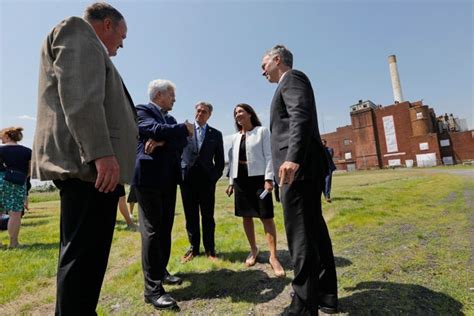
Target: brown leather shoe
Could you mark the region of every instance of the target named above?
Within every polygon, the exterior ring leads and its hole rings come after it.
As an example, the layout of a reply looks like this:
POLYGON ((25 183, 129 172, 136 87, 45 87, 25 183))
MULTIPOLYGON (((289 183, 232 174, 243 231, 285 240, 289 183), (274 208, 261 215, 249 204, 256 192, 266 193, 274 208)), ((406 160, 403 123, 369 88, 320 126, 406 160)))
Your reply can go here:
POLYGON ((191 261, 197 254, 196 255, 191 247, 190 250, 189 248, 183 257, 182 256, 181 262, 184 263, 191 261))

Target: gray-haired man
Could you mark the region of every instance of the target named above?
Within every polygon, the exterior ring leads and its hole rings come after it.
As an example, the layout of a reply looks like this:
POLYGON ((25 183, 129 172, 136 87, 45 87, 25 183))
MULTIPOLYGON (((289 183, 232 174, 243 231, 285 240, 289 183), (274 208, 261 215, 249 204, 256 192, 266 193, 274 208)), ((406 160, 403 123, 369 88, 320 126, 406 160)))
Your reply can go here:
POLYGON ((321 196, 325 175, 328 170, 327 158, 320 138, 313 89, 307 76, 300 71, 292 69, 293 55, 285 46, 277 45, 265 53, 262 62, 262 74, 269 82, 278 84, 272 101, 270 123, 272 155, 275 174, 280 186, 288 244, 294 267, 294 279, 292 283, 294 294, 289 311, 290 315, 316 315, 319 309, 327 313, 337 313, 337 283, 335 265, 331 242, 321 208, 321 196))
POLYGON ((139 219, 142 242, 142 266, 145 284, 144 294, 146 302, 158 309, 179 309, 175 300, 164 290, 163 283, 181 283, 181 279, 168 274, 166 268, 169 260, 171 247, 171 234, 174 220, 177 186, 181 178, 181 162, 180 158, 182 150, 187 143, 187 137, 193 134, 193 125, 187 122, 180 124, 167 112, 172 110, 175 100, 175 86, 171 81, 159 79, 149 83, 149 93, 150 103, 136 106, 138 116, 139 136, 135 173, 132 183, 135 187, 137 199, 139 204, 139 219))

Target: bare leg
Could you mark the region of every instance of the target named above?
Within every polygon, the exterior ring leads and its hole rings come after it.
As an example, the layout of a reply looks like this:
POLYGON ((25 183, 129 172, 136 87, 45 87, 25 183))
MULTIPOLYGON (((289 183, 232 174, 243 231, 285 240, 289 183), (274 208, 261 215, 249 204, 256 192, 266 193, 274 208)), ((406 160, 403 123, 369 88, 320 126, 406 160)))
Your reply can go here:
POLYGON ((10 243, 9 247, 11 248, 15 248, 19 246, 18 238, 21 222, 21 212, 9 212, 8 232, 10 237, 10 243))
POLYGON ((277 245, 276 229, 275 224, 273 218, 271 219, 261 219, 263 224, 270 252, 270 256, 269 260, 272 267, 277 277, 281 277, 285 276, 285 272, 278 259, 277 256, 276 243, 277 245))
POLYGON ((129 212, 128 211, 127 205, 126 203, 125 196, 121 196, 119 199, 118 206, 120 212, 124 218, 128 226, 133 226, 134 224, 129 212))
POLYGON ((247 266, 252 266, 255 264, 257 256, 259 251, 257 245, 256 247, 255 234, 254 227, 253 218, 249 217, 243 217, 243 224, 246 235, 251 249, 251 251, 245 262, 247 266))
POLYGON ((130 214, 133 215, 134 205, 135 207, 135 202, 130 202, 129 204, 130 214))

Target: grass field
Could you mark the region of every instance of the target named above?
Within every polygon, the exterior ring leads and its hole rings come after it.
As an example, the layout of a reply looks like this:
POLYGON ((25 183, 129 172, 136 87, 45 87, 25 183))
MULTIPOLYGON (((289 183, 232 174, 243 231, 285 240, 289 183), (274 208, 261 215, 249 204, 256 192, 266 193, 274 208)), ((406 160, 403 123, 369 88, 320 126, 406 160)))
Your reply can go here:
MULTIPOLYGON (((354 315, 451 315, 474 314, 474 179, 448 174, 449 169, 437 169, 433 172, 414 170, 389 170, 338 174, 333 177, 333 204, 322 203, 333 243, 338 273, 341 314, 354 315)), ((262 250, 258 264, 251 268, 246 268, 243 263, 248 253, 248 245, 239 219, 233 215, 233 201, 225 196, 226 181, 220 181, 217 190, 216 215, 216 246, 220 260, 214 263, 203 256, 183 265, 179 260, 188 247, 184 225, 184 217, 179 195, 173 235, 172 253, 168 269, 185 279, 181 286, 168 286, 167 290, 180 302, 181 314, 248 315, 271 315, 283 313, 290 301, 292 271, 284 233, 281 205, 276 205, 275 216, 278 232, 279 255, 287 273, 287 278, 281 279, 274 278, 268 262, 268 253, 261 225, 257 223, 257 241, 262 250)), ((21 249, 0 250, 0 315, 27 314, 54 314, 55 278, 58 250, 58 228, 59 212, 58 193, 32 194, 30 206, 31 211, 25 215, 20 234, 21 249)), ((143 304, 143 278, 141 270, 139 233, 124 230, 125 224, 119 214, 108 268, 98 308, 99 314, 140 315, 160 314, 149 305, 143 304)), ((7 233, 2 231, 0 237, 3 244, 8 243, 7 233)))

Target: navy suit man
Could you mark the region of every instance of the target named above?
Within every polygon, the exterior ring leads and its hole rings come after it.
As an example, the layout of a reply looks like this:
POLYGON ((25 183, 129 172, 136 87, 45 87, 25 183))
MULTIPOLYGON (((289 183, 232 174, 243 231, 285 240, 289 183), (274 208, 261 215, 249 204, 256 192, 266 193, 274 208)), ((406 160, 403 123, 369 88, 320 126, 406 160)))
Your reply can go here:
POLYGON ((321 140, 318 126, 314 93, 308 77, 300 71, 292 69, 293 55, 285 46, 278 45, 265 53, 262 62, 262 74, 272 83, 279 83, 272 100, 270 122, 272 155, 274 170, 280 188, 288 245, 294 268, 294 278, 292 282, 294 293, 288 315, 316 315, 319 309, 326 313, 337 313, 337 281, 335 265, 331 242, 327 227, 322 214, 320 197, 328 167, 328 162, 321 140))
POLYGON ((189 249, 184 256, 182 261, 185 262, 192 260, 194 256, 199 255, 200 249, 200 231, 199 212, 201 212, 203 242, 206 255, 212 260, 216 260, 215 243, 215 223, 214 219, 215 191, 216 183, 221 176, 224 168, 223 139, 221 132, 216 129, 209 126, 207 122, 211 115, 213 108, 211 104, 206 102, 199 102, 195 107, 196 111, 194 128, 195 130, 194 135, 188 138, 188 143, 183 152, 181 165, 182 167, 183 181, 181 185, 181 192, 186 220, 186 228, 190 245, 189 249))
POLYGON ((139 204, 139 219, 142 243, 142 266, 145 284, 144 294, 146 302, 158 309, 179 309, 175 300, 163 288, 163 283, 181 283, 180 279, 168 274, 166 268, 169 260, 171 247, 171 235, 175 212, 176 195, 177 185, 181 177, 180 157, 183 149, 187 142, 187 137, 193 134, 194 130, 193 125, 187 122, 180 124, 168 113, 172 108, 175 101, 175 86, 171 81, 158 79, 150 82, 148 89, 150 100, 149 104, 136 106, 138 118, 139 134, 139 140, 134 178, 132 183, 135 187, 137 199, 139 204))
POLYGON ((325 178, 325 187, 323 193, 325 198, 328 203, 331 203, 332 201, 330 196, 331 192, 332 178, 332 173, 337 169, 333 161, 334 152, 333 148, 327 146, 327 141, 324 139, 322 139, 322 143, 324 147, 328 162, 329 162, 329 169, 327 174, 325 178))

